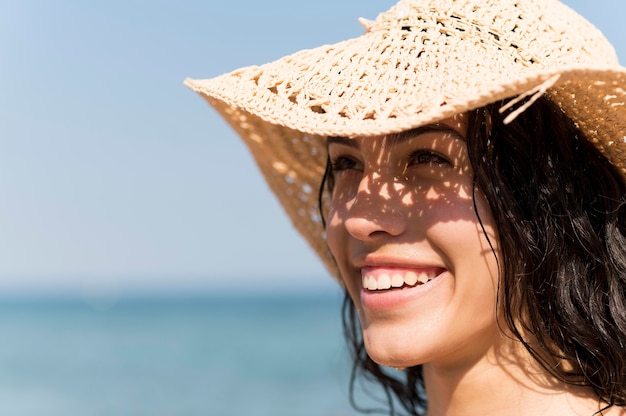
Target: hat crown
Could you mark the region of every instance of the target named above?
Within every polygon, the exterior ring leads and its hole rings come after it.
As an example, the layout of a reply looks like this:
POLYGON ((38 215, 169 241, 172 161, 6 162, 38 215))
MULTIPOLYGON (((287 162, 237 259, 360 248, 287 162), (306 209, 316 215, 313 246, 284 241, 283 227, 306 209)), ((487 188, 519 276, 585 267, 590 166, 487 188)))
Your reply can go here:
POLYGON ((517 63, 537 65, 541 67, 552 67, 572 64, 576 65, 587 64, 595 66, 619 66, 615 49, 599 30, 588 21, 567 6, 555 0, 402 0, 389 10, 380 14, 372 26, 371 31, 417 30, 423 32, 425 37, 429 37, 436 33, 446 36, 455 36, 478 42, 497 46, 519 60, 517 63))

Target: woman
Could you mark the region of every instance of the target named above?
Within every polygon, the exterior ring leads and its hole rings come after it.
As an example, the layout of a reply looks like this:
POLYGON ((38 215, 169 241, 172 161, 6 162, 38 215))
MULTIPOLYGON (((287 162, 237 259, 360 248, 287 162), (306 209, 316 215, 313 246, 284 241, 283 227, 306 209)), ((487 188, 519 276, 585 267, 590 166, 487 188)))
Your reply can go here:
POLYGON ((626 226, 625 209, 626 70, 619 66, 612 47, 590 23, 556 0, 464 0, 403 0, 372 22, 362 20, 367 32, 359 38, 298 53, 259 67, 248 67, 211 80, 186 81, 218 110, 247 143, 265 177, 298 228, 346 290, 344 324, 355 362, 354 376, 372 377, 388 391, 391 415, 399 404, 410 414, 447 415, 626 414, 626 226), (321 184, 318 211, 313 190, 321 184))

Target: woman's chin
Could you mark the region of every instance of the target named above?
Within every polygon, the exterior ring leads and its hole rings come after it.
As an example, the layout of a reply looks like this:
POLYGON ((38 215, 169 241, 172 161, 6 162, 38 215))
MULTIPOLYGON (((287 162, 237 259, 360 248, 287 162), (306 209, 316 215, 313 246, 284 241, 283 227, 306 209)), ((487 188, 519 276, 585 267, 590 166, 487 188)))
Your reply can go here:
POLYGON ((370 357, 373 361, 381 366, 386 367, 392 368, 400 370, 422 364, 414 361, 416 360, 407 360, 400 357, 374 357, 373 358, 371 354, 370 357))
POLYGON ((365 347, 369 357, 376 363, 382 366, 400 369, 422 364, 428 361, 427 357, 422 357, 423 353, 415 350, 415 345, 406 345, 396 342, 389 342, 389 340, 385 340, 378 342, 365 342, 365 347))

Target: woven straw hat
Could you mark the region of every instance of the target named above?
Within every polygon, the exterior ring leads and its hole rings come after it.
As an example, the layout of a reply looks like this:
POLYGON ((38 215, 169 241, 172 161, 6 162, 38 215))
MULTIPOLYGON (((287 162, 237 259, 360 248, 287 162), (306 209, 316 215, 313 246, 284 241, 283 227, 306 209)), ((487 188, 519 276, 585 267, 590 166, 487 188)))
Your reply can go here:
POLYGON ((248 67, 208 80, 185 80, 186 85, 202 95, 224 118, 247 144, 267 182, 280 201, 295 226, 321 258, 331 273, 339 279, 339 274, 327 247, 318 210, 317 194, 326 163, 326 136, 373 136, 406 130, 510 97, 510 118, 520 113, 535 99, 544 94, 562 109, 615 165, 623 169, 626 158, 626 69, 619 66, 613 47, 596 28, 572 10, 556 0, 402 0, 372 22, 361 20, 367 31, 357 38, 296 53, 265 65, 248 67), (512 97, 530 97, 523 105, 512 97))

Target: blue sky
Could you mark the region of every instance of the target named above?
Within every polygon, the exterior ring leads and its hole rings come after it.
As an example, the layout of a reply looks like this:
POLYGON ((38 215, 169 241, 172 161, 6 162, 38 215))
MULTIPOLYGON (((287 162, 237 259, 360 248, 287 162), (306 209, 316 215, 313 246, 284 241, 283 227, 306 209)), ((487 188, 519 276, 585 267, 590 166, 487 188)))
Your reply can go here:
MULTIPOLYGON (((290 0, 243 1, 162 1, 112 0, 104 2, 73 1, 0 0, 0 293, 128 290, 191 291, 303 289, 332 287, 332 281, 307 246, 292 229, 238 138, 199 97, 181 85, 185 77, 202 78, 214 76, 241 66, 267 62, 294 51, 359 35, 363 31, 356 19, 361 16, 372 19, 396 1, 335 1, 297 2, 290 0)), ((569 0, 565 2, 596 24, 614 44, 623 63, 626 58, 626 42, 621 34, 626 3, 614 1, 569 0)))

